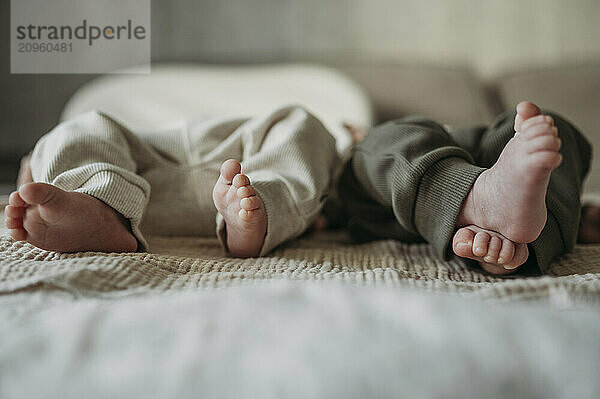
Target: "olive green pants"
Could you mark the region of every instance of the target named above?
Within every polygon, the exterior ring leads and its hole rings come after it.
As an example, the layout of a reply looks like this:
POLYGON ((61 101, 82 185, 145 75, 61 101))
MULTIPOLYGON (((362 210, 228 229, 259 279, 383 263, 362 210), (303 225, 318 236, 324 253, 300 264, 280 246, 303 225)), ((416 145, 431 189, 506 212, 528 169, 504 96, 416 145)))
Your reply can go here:
MULTIPOLYGON (((447 260, 452 255, 450 245, 463 202, 480 173, 494 164, 505 145, 514 136, 514 112, 505 112, 491 126, 457 130, 449 133, 440 125, 428 119, 411 117, 385 123, 372 129, 363 142, 357 145, 340 179, 338 190, 344 216, 354 237, 360 241, 373 239, 390 238, 406 242, 427 242, 432 245, 437 256, 447 260)), ((529 245, 532 260, 542 272, 547 272, 550 262, 557 256, 572 250, 576 242, 581 210, 580 198, 583 180, 588 171, 591 157, 591 146, 573 125, 555 113, 544 111, 554 118, 562 144, 563 163, 552 172, 546 198, 548 218, 541 235, 529 245)))

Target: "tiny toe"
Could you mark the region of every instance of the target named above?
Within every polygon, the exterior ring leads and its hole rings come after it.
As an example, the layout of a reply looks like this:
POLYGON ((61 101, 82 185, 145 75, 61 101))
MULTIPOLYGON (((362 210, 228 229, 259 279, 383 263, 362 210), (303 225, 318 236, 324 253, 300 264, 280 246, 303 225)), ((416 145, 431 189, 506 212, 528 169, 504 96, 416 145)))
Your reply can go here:
POLYGON ((544 115, 538 115, 525 120, 524 120, 521 126, 522 130, 525 130, 535 125, 536 124, 541 124, 539 123, 547 124, 547 120, 544 117, 544 115))
POLYGON ((529 101, 522 101, 517 104, 516 109, 517 113, 522 116, 524 120, 525 120, 534 116, 541 114, 541 110, 538 106, 533 103, 529 101))
POLYGON ((229 159, 222 163, 220 170, 220 173, 224 180, 229 183, 233 180, 234 176, 235 176, 241 172, 241 166, 240 162, 234 159, 229 159))
POLYGON ((560 149, 561 145, 561 140, 557 137, 553 135, 543 135, 534 138, 525 143, 528 153, 532 153, 542 151, 547 151, 556 152, 560 149))
POLYGON ((544 126, 549 128, 553 127, 551 121, 547 119, 545 115, 539 115, 534 117, 533 117, 524 121, 521 125, 521 132, 527 132, 534 127, 539 125, 540 126, 544 126))
POLYGON ((25 229, 21 227, 22 228, 18 228, 10 229, 10 233, 12 238, 17 241, 22 241, 26 240, 27 236, 27 233, 25 229))
POLYGON ((511 271, 513 271, 526 262, 529 254, 527 244, 515 244, 515 250, 513 258, 511 261, 503 265, 504 269, 511 271))
POLYGON ((546 169, 551 170, 559 166, 562 162, 563 158, 561 154, 555 151, 538 151, 528 155, 530 163, 535 166, 546 169))
POLYGON ((242 174, 237 174, 233 179, 232 183, 235 187, 239 188, 250 184, 250 180, 249 179, 246 175, 242 174))
POLYGON ((249 197, 243 198, 240 202, 240 207, 245 210, 249 211, 251 210, 255 210, 260 208, 262 204, 262 202, 259 197, 255 196, 251 196, 253 197, 249 197))
POLYGON ((488 263, 496 263, 502 246, 502 239, 495 235, 489 240, 487 253, 484 257, 484 261, 488 263))
POLYGON ((525 138, 532 140, 541 136, 548 136, 552 137, 556 136, 553 131, 553 127, 547 123, 539 123, 522 130, 525 138))
POLYGON ((256 191, 255 190, 252 186, 248 185, 238 188, 237 190, 237 194, 240 199, 243 198, 250 197, 256 195, 256 191))
POLYGON ((475 256, 482 257, 486 255, 488 247, 488 243, 490 239, 490 235, 486 232, 481 231, 476 234, 473 241, 473 253, 475 256))
POLYGON ((458 230, 455 234, 453 238, 453 250, 456 255, 462 257, 472 257, 474 256, 472 251, 473 241, 475 234, 476 233, 468 228, 464 227, 458 230))
POLYGON ((9 204, 16 207, 25 207, 28 205, 21 197, 18 191, 15 191, 10 194, 9 199, 9 204))
POLYGON ((6 217, 6 227, 9 229, 23 228, 23 220, 22 218, 18 218, 6 217))
POLYGON ((7 217, 16 218, 22 218, 25 214, 27 208, 23 207, 19 207, 10 205, 5 206, 5 214, 7 217))
POLYGON ((499 254, 497 263, 502 264, 508 263, 508 262, 512 261, 514 254, 515 249, 515 245, 509 240, 505 238, 503 239, 502 240, 502 247, 499 254))
POLYGON ((64 191, 59 188, 50 184, 44 183, 26 183, 19 188, 19 194, 22 199, 28 204, 44 204, 53 199, 59 193, 64 191))

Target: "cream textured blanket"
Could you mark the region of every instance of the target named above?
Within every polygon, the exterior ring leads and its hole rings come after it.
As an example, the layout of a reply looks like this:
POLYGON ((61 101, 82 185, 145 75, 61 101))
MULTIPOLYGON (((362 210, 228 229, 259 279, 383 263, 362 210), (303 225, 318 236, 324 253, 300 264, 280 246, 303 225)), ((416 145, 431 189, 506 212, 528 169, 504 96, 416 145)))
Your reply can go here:
POLYGON ((265 257, 252 259, 236 259, 227 257, 216 239, 201 239, 185 237, 149 237, 152 253, 105 254, 99 253, 61 254, 38 249, 24 242, 14 242, 5 229, 0 231, 0 293, 5 294, 42 286, 62 289, 85 296, 119 296, 132 294, 174 292, 184 290, 247 285, 253 282, 274 279, 310 281, 334 281, 366 286, 406 286, 432 292, 461 294, 488 300, 539 300, 560 307, 569 307, 578 303, 600 302, 600 246, 580 246, 572 253, 558 260, 554 265, 549 276, 499 278, 491 276, 458 260, 444 262, 434 258, 429 245, 408 245, 389 240, 351 246, 343 233, 326 233, 303 237, 284 245, 265 257))
POLYGON ((579 247, 554 265, 551 276, 496 279, 458 261, 442 262, 435 259, 429 246, 382 241, 350 246, 342 232, 301 237, 275 250, 267 257, 243 260, 226 257, 216 239, 148 237, 154 253, 109 254, 91 253, 59 254, 38 249, 23 242, 13 242, 5 230, 0 232, 0 397, 93 398, 181 397, 226 398, 254 397, 263 398, 468 397, 597 398, 600 387, 596 372, 600 366, 600 314, 600 246, 579 247))

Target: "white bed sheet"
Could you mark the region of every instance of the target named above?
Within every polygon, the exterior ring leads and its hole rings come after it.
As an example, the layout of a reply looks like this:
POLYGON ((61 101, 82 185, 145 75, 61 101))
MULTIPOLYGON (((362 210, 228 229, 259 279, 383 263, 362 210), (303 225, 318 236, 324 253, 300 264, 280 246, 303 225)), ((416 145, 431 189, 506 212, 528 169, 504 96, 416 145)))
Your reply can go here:
POLYGON ((346 284, 273 281, 245 287, 112 299, 85 297, 74 301, 69 293, 39 289, 36 293, 0 297, 0 397, 89 398, 369 398, 374 397, 514 398, 595 398, 600 391, 600 312, 589 307, 563 312, 532 304, 485 304, 456 296, 450 297, 403 289, 355 287, 346 284))

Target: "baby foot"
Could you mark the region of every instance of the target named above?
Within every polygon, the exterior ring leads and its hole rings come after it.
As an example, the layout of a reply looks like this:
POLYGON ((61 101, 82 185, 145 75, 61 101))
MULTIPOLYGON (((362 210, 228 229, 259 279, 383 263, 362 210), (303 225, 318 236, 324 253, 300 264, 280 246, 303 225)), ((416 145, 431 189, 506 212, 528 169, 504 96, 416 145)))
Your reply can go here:
POLYGON ((227 240, 227 248, 232 255, 238 257, 251 257, 259 255, 264 242, 267 226, 267 217, 263 202, 252 186, 248 177, 241 173, 241 166, 238 161, 231 159, 224 162, 221 167, 221 174, 213 190, 213 200, 216 207, 225 220, 227 240))
POLYGON ((515 116, 514 128, 515 132, 521 132, 523 123, 528 119, 532 117, 540 115, 541 111, 538 106, 530 102, 526 101, 522 101, 516 106, 517 113, 515 116))
POLYGON ((68 192, 50 184, 40 183, 26 183, 9 196, 9 205, 5 207, 6 225, 11 230, 11 236, 16 240, 24 240, 42 249, 61 252, 97 251, 106 252, 131 252, 137 250, 137 241, 126 225, 126 221, 121 215, 101 201, 89 195, 77 192, 68 192))
POLYGON ((482 229, 476 226, 471 225, 460 229, 455 233, 453 240, 453 251, 458 256, 475 260, 479 262, 483 269, 493 274, 506 274, 512 272, 526 261, 529 254, 528 249, 526 244, 516 244, 499 234, 495 232, 482 229))
POLYGON ((494 165, 478 177, 467 197, 458 220, 458 226, 475 225, 487 230, 495 231, 512 241, 518 243, 528 243, 534 241, 540 234, 546 222, 547 214, 545 198, 551 172, 562 162, 562 156, 558 153, 561 143, 551 117, 543 115, 538 107, 528 102, 521 102, 517 107, 517 115, 515 127, 520 133, 508 142, 494 165))

